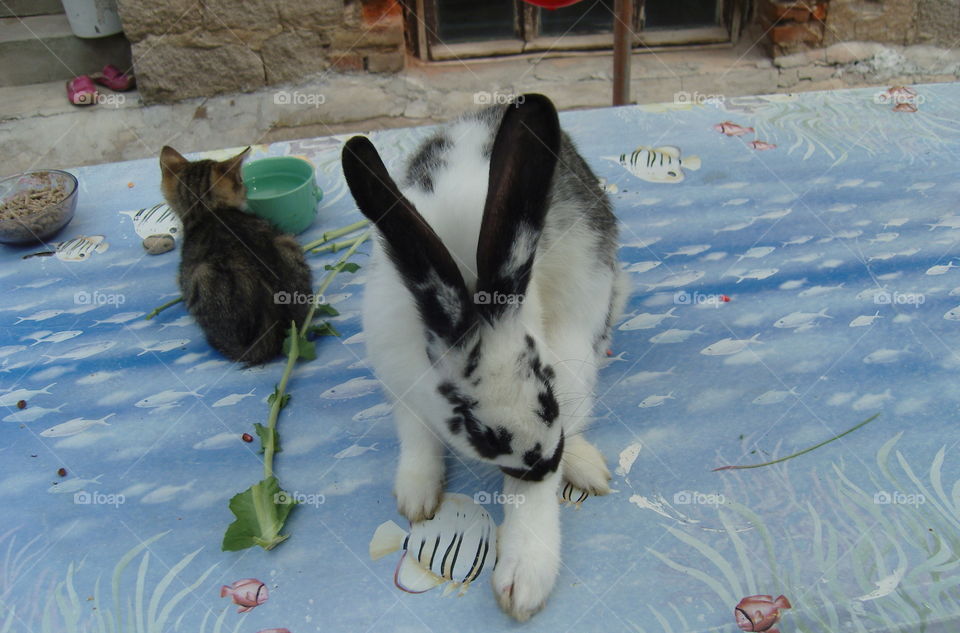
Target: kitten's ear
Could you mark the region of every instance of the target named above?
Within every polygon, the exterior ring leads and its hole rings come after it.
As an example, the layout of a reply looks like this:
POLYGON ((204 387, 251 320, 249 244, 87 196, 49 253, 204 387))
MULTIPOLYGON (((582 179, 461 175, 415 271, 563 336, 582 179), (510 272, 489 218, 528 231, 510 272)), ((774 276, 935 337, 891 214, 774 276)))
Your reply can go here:
POLYGON ((252 148, 249 146, 236 156, 235 156, 222 162, 226 172, 229 173, 238 173, 243 162, 247 158, 252 148))
POLYGON ((242 174, 241 170, 242 164, 251 151, 249 146, 237 155, 220 163, 223 174, 238 183, 242 183, 242 174))
POLYGON ((173 174, 177 173, 181 168, 189 162, 189 161, 173 148, 165 145, 162 149, 160 157, 161 170, 169 172, 173 174))

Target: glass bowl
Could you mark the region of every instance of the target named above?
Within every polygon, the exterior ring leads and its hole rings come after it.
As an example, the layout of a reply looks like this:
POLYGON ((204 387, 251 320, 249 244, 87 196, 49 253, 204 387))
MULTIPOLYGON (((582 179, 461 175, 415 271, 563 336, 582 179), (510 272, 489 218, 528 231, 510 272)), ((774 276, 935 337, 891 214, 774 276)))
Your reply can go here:
POLYGON ((27 244, 46 240, 60 231, 72 220, 77 205, 78 181, 71 173, 58 170, 31 170, 0 180, 0 242, 8 244, 27 244))

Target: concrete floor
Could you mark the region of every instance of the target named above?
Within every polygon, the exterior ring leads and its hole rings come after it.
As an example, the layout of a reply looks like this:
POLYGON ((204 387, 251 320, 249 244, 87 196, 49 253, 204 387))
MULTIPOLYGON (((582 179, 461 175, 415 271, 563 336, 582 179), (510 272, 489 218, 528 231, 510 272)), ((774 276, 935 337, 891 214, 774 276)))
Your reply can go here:
MULTIPOLYGON (((63 82, 0 89, 0 144, 4 149, 3 176, 36 167, 60 168, 157 156, 164 143, 188 152, 353 131, 437 123, 473 107, 486 95, 536 91, 549 95, 562 110, 610 105, 612 59, 608 52, 419 64, 415 62, 397 75, 331 74, 312 78, 298 85, 247 93, 189 100, 177 104, 144 106, 135 92, 118 95, 104 92, 102 104, 79 109, 66 101, 63 82)), ((894 48, 870 44, 842 44, 809 54, 772 61, 748 34, 739 46, 635 54, 632 61, 632 98, 639 103, 673 101, 677 94, 733 96, 928 81, 955 81, 960 70, 960 53, 924 47, 894 48)))

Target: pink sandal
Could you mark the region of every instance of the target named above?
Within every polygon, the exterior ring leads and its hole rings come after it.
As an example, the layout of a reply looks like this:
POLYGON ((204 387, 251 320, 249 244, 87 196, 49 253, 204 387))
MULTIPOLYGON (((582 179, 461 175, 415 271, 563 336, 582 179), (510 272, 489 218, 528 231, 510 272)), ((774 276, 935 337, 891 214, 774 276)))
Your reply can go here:
POLYGON ((130 90, 135 87, 136 83, 135 77, 131 74, 125 73, 115 66, 108 65, 103 68, 101 72, 90 75, 91 79, 95 82, 117 92, 124 92, 130 90))
POLYGON ((97 96, 97 89, 90 77, 86 75, 81 75, 67 82, 66 87, 68 98, 71 104, 79 106, 87 106, 92 105, 96 102, 97 96))

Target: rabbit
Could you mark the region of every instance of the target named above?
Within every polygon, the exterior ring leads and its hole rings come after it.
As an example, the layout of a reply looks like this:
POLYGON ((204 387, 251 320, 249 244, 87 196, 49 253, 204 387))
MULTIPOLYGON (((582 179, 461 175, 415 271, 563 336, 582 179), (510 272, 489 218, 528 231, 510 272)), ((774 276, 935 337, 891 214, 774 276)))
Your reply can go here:
POLYGON ((371 141, 353 136, 343 148, 342 163, 347 183, 361 212, 374 223, 377 236, 364 296, 363 321, 369 360, 393 405, 401 451, 394 484, 399 512, 413 522, 432 517, 443 495, 445 446, 461 457, 495 464, 504 474, 503 493, 523 502, 507 505, 498 538, 498 558, 491 582, 501 609, 523 622, 542 609, 555 583, 560 565, 559 486, 562 479, 596 496, 608 493, 610 474, 602 454, 581 435, 592 409, 597 369, 626 298, 628 287, 617 260, 617 222, 597 179, 561 128, 556 109, 547 97, 529 93, 508 106, 494 106, 460 118, 422 144, 410 161, 400 188, 391 177, 371 141))

